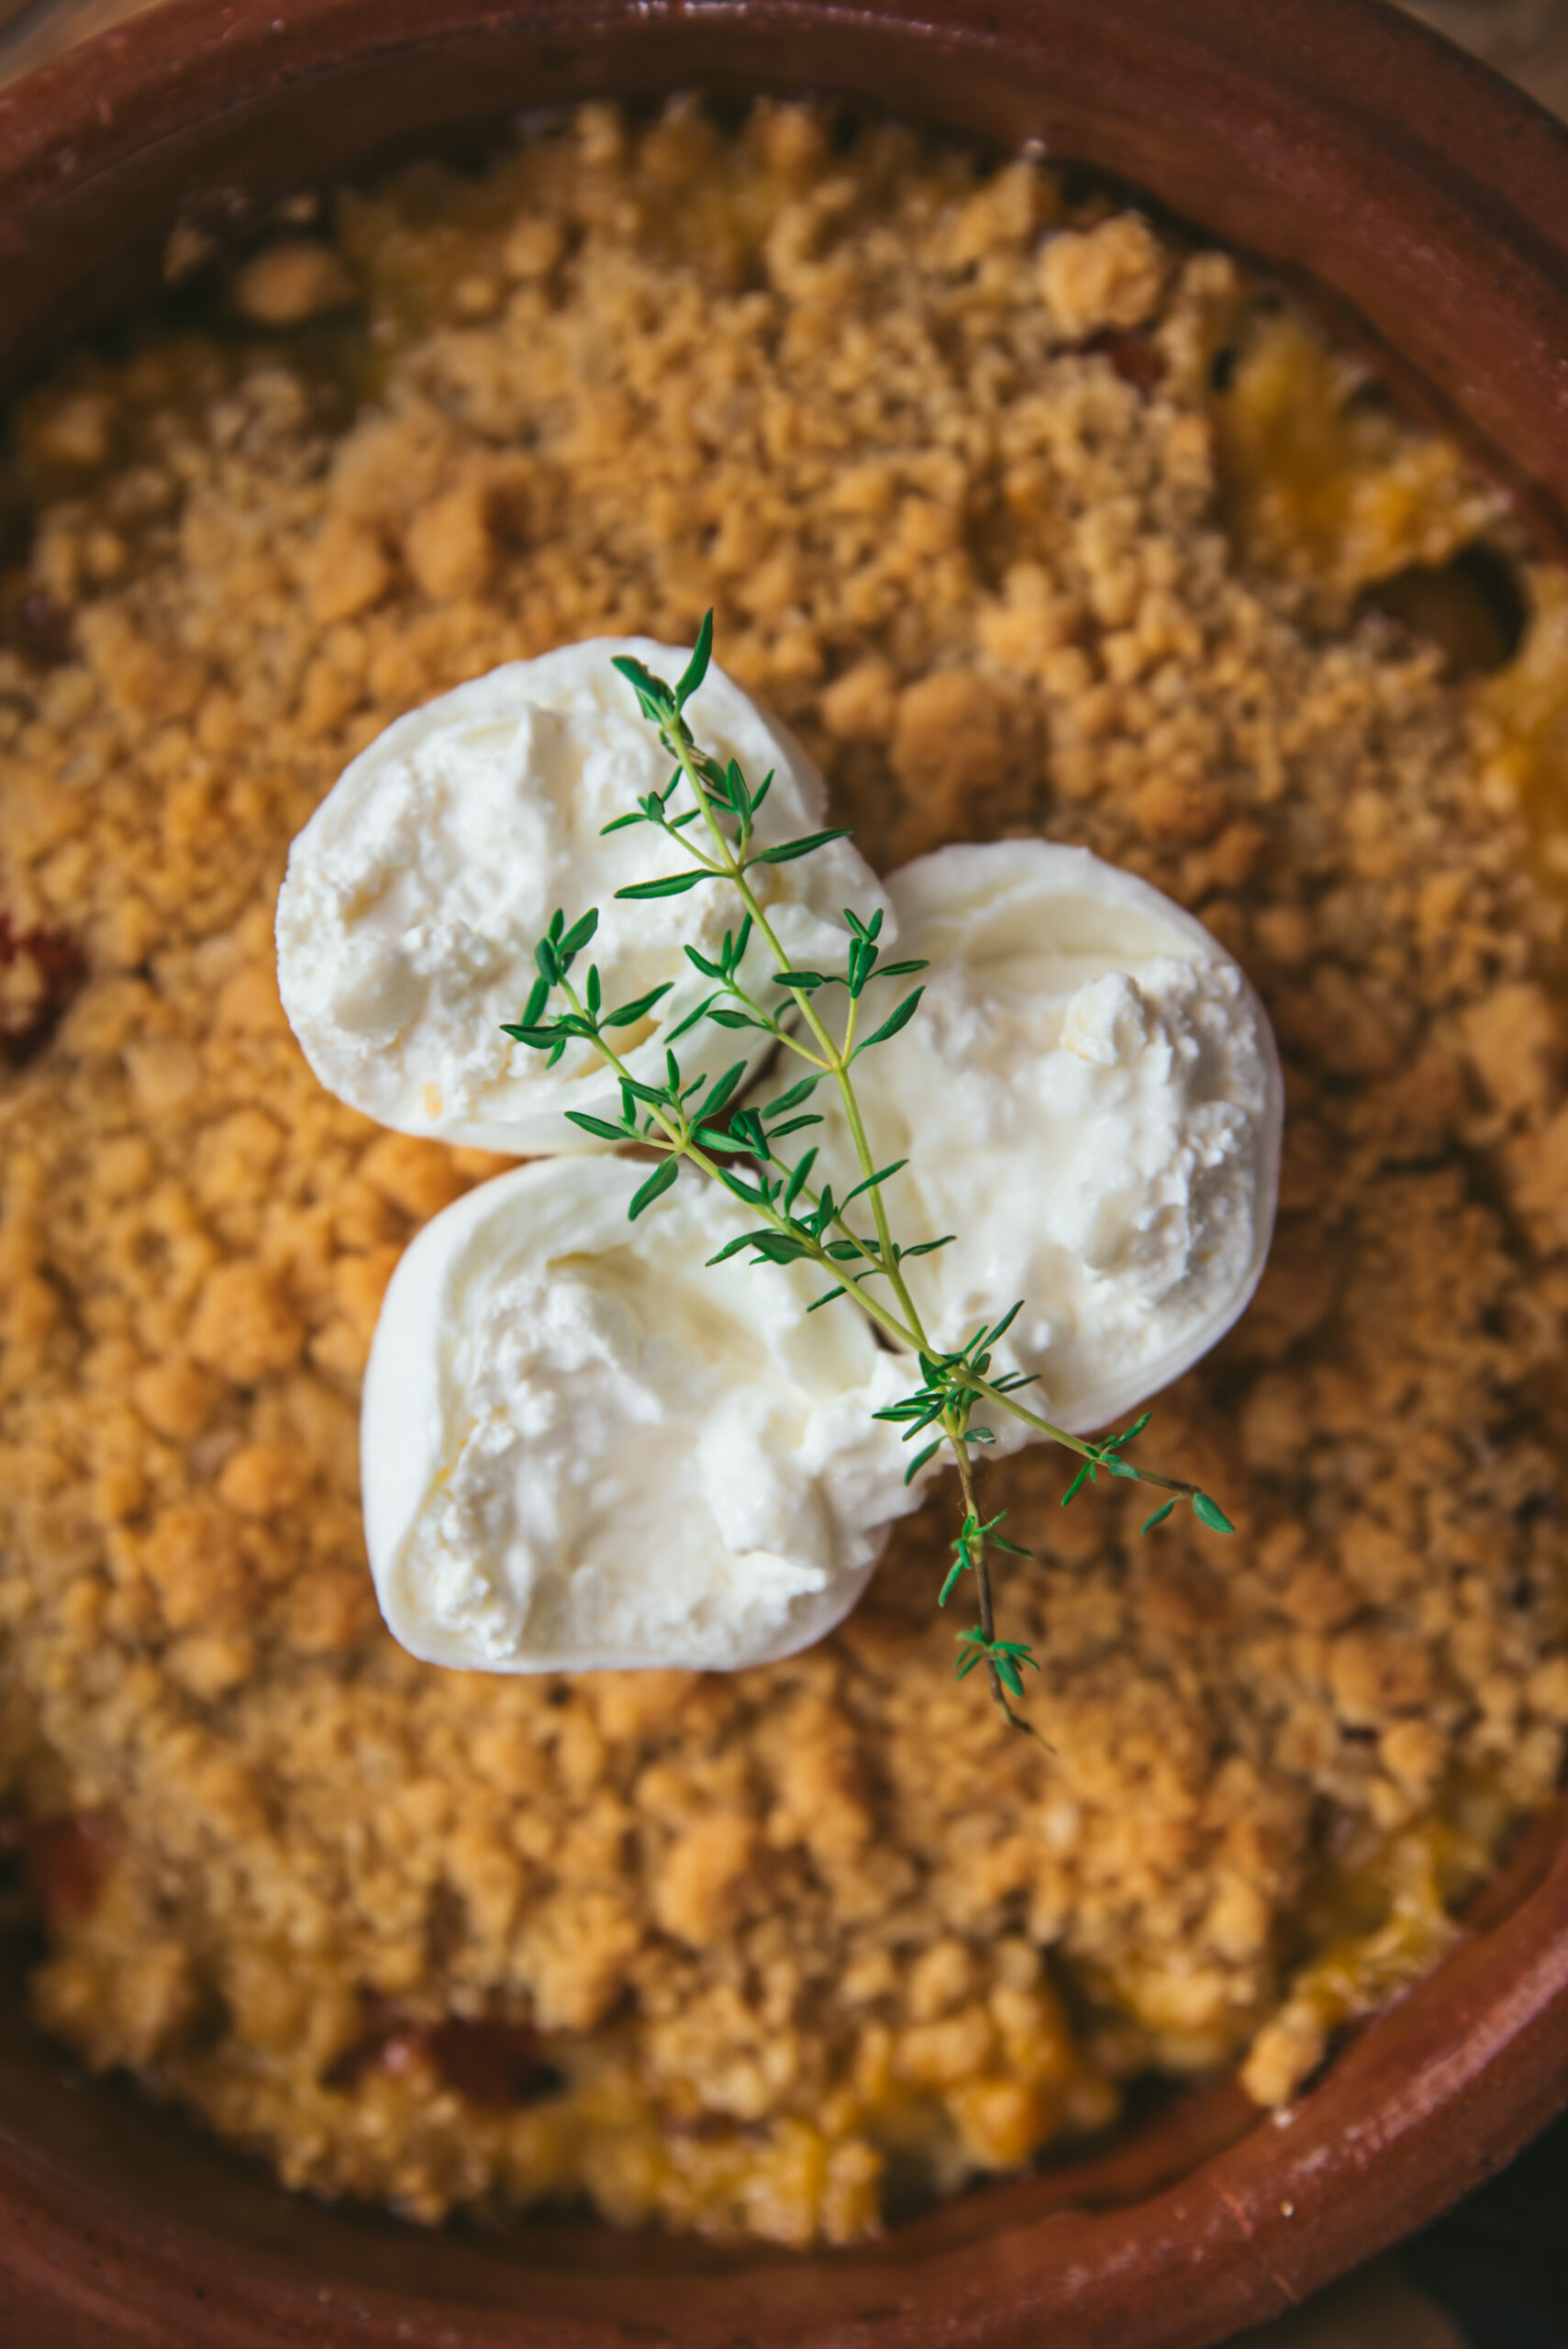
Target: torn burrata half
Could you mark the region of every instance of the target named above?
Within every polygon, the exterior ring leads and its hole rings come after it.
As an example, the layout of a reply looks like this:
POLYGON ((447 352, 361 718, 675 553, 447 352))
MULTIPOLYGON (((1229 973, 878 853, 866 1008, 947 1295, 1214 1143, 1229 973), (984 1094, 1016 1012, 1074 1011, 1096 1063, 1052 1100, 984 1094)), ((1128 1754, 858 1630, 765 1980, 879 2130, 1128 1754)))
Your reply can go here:
MULTIPOLYGON (((912 1295, 933 1341, 951 1351, 1022 1299, 1022 1310, 995 1353, 995 1369, 1037 1375, 1018 1400, 1074 1434, 1107 1427, 1195 1363, 1242 1312, 1260 1278, 1274 1225, 1283 1111, 1281 1068, 1266 1014, 1237 963, 1198 920, 1145 882, 1080 848, 1012 840, 942 849, 895 872, 887 883, 899 924, 899 955, 928 959, 922 1003, 909 1026, 854 1061, 854 1083, 876 1164, 911 1161, 883 1190, 889 1219, 905 1245, 953 1238, 906 1270, 912 1295)), ((829 1112, 823 1162, 842 1197, 860 1171, 826 1085, 817 1098, 829 1112)), ((1030 1440, 1018 1420, 986 1408, 975 1412, 1006 1450, 1030 1440)), ((874 996, 861 1015, 868 1032, 875 1023, 874 996)))
POLYGON ((821 1638, 858 1599, 894 1519, 914 1505, 895 1431, 871 1415, 908 1388, 908 1367, 878 1347, 860 1315, 806 1313, 821 1278, 807 1269, 706 1264, 748 1220, 731 1199, 690 1174, 646 1217, 628 1224, 628 1205, 648 1168, 619 1159, 539 1161, 484 1185, 443 1211, 417 1236, 394 1272, 374 1336, 361 1407, 364 1518, 373 1575, 388 1627, 417 1658, 489 1672, 672 1666, 731 1668, 771 1661, 821 1638))
MULTIPOLYGON (((663 1082, 667 1038, 712 989, 683 951, 690 944, 712 961, 741 918, 732 888, 714 881, 669 898, 617 902, 617 890, 691 866, 684 849, 650 823, 603 829, 671 781, 672 763, 612 659, 628 654, 672 683, 684 673, 689 651, 634 638, 590 640, 493 671, 396 720, 351 763, 293 843, 276 916, 279 980, 284 1007, 313 1071, 330 1092, 370 1118, 402 1131, 515 1154, 603 1149, 563 1113, 619 1116, 619 1085, 586 1042, 573 1043, 557 1064, 502 1031, 521 1019, 535 975, 534 949, 558 907, 571 924, 592 906, 601 916, 591 954, 611 1008, 669 986, 647 1017, 614 1038, 635 1079, 663 1082)), ((772 773, 753 845, 764 850, 822 826, 824 785, 802 745, 714 665, 684 711, 704 751, 739 764, 753 790, 772 773)), ((806 966, 842 956, 842 907, 868 913, 886 901, 871 870, 845 839, 795 862, 752 867, 750 879, 791 962, 806 966)), ((740 1058, 758 1065, 766 1040, 702 1024, 679 1042, 684 1073, 715 1074, 740 1058)), ((759 999, 776 1001, 769 956, 754 936, 740 975, 759 999)), ((669 804, 673 818, 695 804, 684 783, 669 804)))

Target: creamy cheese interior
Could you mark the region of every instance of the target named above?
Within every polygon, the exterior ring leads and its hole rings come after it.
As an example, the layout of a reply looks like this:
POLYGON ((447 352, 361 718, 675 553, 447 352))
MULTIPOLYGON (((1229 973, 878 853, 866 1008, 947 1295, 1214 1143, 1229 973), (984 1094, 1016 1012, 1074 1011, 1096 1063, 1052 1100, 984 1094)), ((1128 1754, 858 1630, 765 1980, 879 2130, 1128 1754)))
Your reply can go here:
POLYGON ((784 1656, 831 1630, 859 1598, 890 1520, 913 1505, 895 1431, 870 1415, 908 1386, 906 1375, 852 1312, 805 1314, 820 1275, 704 1262, 745 1221, 730 1200, 687 1175, 634 1226, 626 1209, 647 1165, 609 1159, 536 1162, 466 1195, 423 1230, 400 1262, 385 1297, 368 1367, 361 1415, 367 1547, 383 1609, 397 1639, 425 1662, 499 1671, 675 1665, 731 1668, 784 1656))
MULTIPOLYGON (((617 1115, 619 1088, 586 1043, 573 1045, 556 1067, 501 1031, 520 1019, 535 976, 533 948, 558 906, 570 920, 596 905, 601 919, 592 950, 611 1008, 674 983, 647 1019, 616 1037, 635 1075, 662 1082, 666 1035, 710 989, 682 951, 688 942, 711 958, 740 918, 732 889, 711 882, 672 898, 617 904, 617 888, 680 870, 691 862, 662 831, 642 824, 601 838, 602 827, 669 783, 672 764, 610 659, 628 651, 673 682, 690 653, 642 639, 595 639, 493 671, 395 721, 353 761, 293 844, 277 914, 280 990, 288 1017, 317 1076, 336 1096, 382 1123, 407 1132, 511 1152, 599 1149, 563 1112, 617 1115)), ((696 739, 720 760, 737 759, 752 787, 775 775, 755 837, 762 847, 822 826, 824 786, 804 749, 715 666, 687 707, 696 739)), ((791 958, 808 965, 837 951, 839 908, 884 904, 873 874, 846 840, 796 862, 754 870, 751 879, 791 958)), ((687 1074, 760 1057, 755 1035, 703 1026, 678 1047, 687 1074)), ((768 1000, 770 963, 754 940, 743 975, 768 1000)), ((671 811, 692 807, 684 785, 671 811)))
MULTIPOLYGON (((953 1348, 1022 1298, 1025 1308, 1002 1343, 995 1366, 1039 1374, 1020 1400, 1076 1433, 1097 1429, 1127 1413, 1204 1354, 1243 1309, 1260 1277, 1273 1226, 1283 1106, 1280 1069, 1267 1018, 1239 966, 1198 921, 1145 883, 1077 848, 1012 840, 940 850, 890 876, 902 955, 929 958, 925 996, 912 1024, 855 1062, 854 1081, 876 1163, 912 1159, 884 1193, 895 1235, 906 1244, 957 1234, 954 1243, 907 1267, 914 1298, 937 1342, 953 1348)), ((831 1120, 829 1157, 840 1195, 858 1174, 841 1119, 831 1120)), ((1019 1421, 984 1412, 1004 1450, 1029 1439, 1019 1421)), ((898 998, 886 987, 868 998, 867 1030, 898 998)))
MULTIPOLYGON (((662 1076, 665 1036, 708 988, 682 949, 713 954, 736 917, 733 892, 715 883, 673 898, 617 904, 616 888, 678 867, 681 850, 646 825, 603 836, 603 824, 669 779, 669 763, 610 660, 624 649, 673 678, 687 655, 641 640, 597 640, 491 673, 395 724, 351 765, 294 845, 277 920, 283 998, 318 1076, 381 1122, 460 1142, 573 1155, 524 1167, 457 1202, 415 1240, 389 1286, 367 1372, 361 1423, 366 1530, 379 1598, 395 1636, 425 1661, 496 1670, 761 1664, 821 1637, 857 1598, 890 1520, 912 1505, 895 1431, 870 1415, 915 1382, 846 1301, 807 1317, 820 1272, 706 1263, 745 1217, 693 1173, 633 1226, 626 1209, 646 1165, 590 1157, 566 1108, 616 1113, 619 1089, 584 1045, 552 1071, 500 1029, 521 1013, 550 911, 600 907, 595 959, 611 1005, 673 980, 647 1022, 617 1037, 635 1074, 662 1076)), ((1258 1279, 1273 1227, 1281 1118, 1280 1074, 1266 1019, 1238 966, 1197 922, 1145 884, 1078 849, 1017 841, 941 851, 894 874, 884 896, 847 842, 755 875, 792 962, 842 967, 841 906, 889 907, 884 937, 931 963, 917 1019, 854 1064, 874 1160, 911 1159, 884 1193, 895 1235, 906 1243, 959 1235, 908 1273, 931 1339, 951 1347, 1024 1299, 996 1365, 1036 1372, 1029 1405, 1076 1431, 1118 1419, 1200 1356, 1241 1309, 1258 1279)), ((821 784, 801 751, 716 670, 689 707, 702 747, 773 781, 762 841, 820 824, 821 784)), ((831 1085, 821 1086, 821 1163, 842 1197, 860 1176, 831 1085)), ((686 1073, 731 1064, 748 1039, 703 1024, 679 1044, 686 1073)), ((1001 1449, 1029 1440, 1021 1422, 987 1410, 1001 1449)), ((754 940, 745 975, 764 1000, 772 968, 754 940)), ((862 1031, 897 997, 880 987, 863 1004, 862 1031)))

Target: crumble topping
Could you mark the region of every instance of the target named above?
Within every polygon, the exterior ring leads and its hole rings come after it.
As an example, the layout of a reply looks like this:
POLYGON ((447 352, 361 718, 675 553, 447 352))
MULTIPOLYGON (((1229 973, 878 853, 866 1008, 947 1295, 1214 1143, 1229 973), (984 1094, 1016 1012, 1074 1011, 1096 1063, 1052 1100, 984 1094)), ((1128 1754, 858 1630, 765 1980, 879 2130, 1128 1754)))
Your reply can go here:
MULTIPOLYGON (((1238 2061, 1262 2100, 1293 2094, 1345 2015, 1429 1965, 1509 1823, 1553 1787, 1567 1719, 1560 1372, 1568 1286, 1558 837, 1542 780, 1562 729, 1561 583, 1532 571, 1524 647, 1485 681, 1459 678, 1368 589, 1486 541, 1519 557, 1497 496, 1234 264, 1020 161, 995 169, 875 124, 844 143, 815 111, 763 104, 732 139, 688 103, 643 128, 594 106, 473 180, 428 165, 338 203, 334 236, 249 256, 210 327, 70 357, 16 412, 13 485, 37 513, 29 556, 0 596, 0 894, 8 940, 68 939, 85 974, 39 1048, 0 1076, 0 1763, 51 1924, 37 2011, 95 2065, 128 2065, 316 2191, 377 2196, 413 2214, 585 2191, 609 2217, 804 2243, 865 2232, 884 2207, 1109 2121, 1129 2077, 1238 2061), (344 763, 395 715, 487 669, 595 632, 687 640, 711 601, 733 673, 807 742, 861 850, 883 869, 948 839, 1043 832, 1125 864, 1199 913, 1263 993, 1285 1057, 1290 1104, 1280 1238, 1257 1302, 1224 1348, 1160 1402, 1154 1429, 1239 1523, 1222 1560, 1175 1520, 1149 1541, 1103 1492, 1060 1511, 1061 1463, 1029 1452, 985 1483, 1034 1559, 1010 1562, 1006 1611, 1041 1654, 1042 1754, 952 1682, 945 1500, 900 1530, 860 1611, 809 1653, 740 1676, 602 1674, 557 1682, 462 1676, 413 1664, 379 1627, 360 1539, 357 1389, 382 1290, 413 1231, 504 1161, 378 1131, 314 1083, 278 1008, 270 934, 285 847, 344 763)), ((0 956, 5 1032, 33 1020, 38 976, 0 956)))

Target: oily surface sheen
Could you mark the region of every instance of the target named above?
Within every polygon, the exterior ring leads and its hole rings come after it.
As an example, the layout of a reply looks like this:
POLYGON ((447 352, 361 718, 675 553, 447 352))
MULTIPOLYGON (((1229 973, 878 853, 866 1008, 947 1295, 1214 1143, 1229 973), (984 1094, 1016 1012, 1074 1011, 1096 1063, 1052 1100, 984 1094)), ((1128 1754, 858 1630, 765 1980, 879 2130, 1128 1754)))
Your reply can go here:
POLYGON ((835 142, 814 115, 766 108, 731 146, 691 108, 635 130, 592 108, 480 182, 421 172, 338 208, 336 262, 298 226, 250 259, 206 331, 62 363, 17 414, 15 482, 38 516, 0 649, 0 1019, 10 1046, 1 1113, 0 1767, 50 1911, 38 2012, 94 2064, 131 2065, 302 2183, 435 2216, 456 2202, 586 2193, 611 2216, 799 2242, 863 2232, 884 2205, 1105 2121, 1135 2074, 1240 2060, 1259 2096, 1287 2097, 1344 2010, 1425 1966, 1448 1936, 1445 1905, 1555 1777, 1568 1699, 1561 1586, 1565 1178, 1556 847, 1537 777, 1563 721, 1557 584, 1537 573, 1519 659, 1478 685, 1357 596, 1364 584, 1509 527, 1452 454, 1407 430, 1222 254, 1181 250, 1027 162, 988 173, 882 128, 835 142), (1043 1663, 1029 1702, 1053 1751, 1009 1735, 951 1669, 947 1492, 897 1531, 863 1605, 821 1646, 742 1675, 462 1676, 413 1663, 379 1628, 360 1533, 355 1407, 379 1294, 413 1231, 498 1162, 379 1130, 321 1091, 281 1018, 270 933, 286 846, 350 757, 395 716, 495 665, 598 632, 686 642, 711 601, 725 666, 798 733, 879 870, 949 840, 1024 833, 1086 845, 1156 882, 1237 952, 1279 1033, 1289 1097, 1280 1231, 1259 1297, 1221 1351, 1162 1398, 1144 1448, 1212 1489, 1240 1528, 1228 1544, 1095 1491, 1062 1512, 1059 1461, 1031 1450, 985 1483, 1033 1557, 1008 1563, 1002 1611, 1043 1663))

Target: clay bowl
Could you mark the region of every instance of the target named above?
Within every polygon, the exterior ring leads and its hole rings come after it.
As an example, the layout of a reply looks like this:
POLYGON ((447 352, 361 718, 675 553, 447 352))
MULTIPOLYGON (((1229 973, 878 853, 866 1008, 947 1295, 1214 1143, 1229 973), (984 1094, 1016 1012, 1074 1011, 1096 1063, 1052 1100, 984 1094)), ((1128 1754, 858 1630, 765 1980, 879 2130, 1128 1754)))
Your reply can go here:
MULTIPOLYGON (((1553 537, 1568 507, 1568 136, 1524 99, 1374 0, 706 0, 701 8, 625 0, 177 0, 80 48, 0 95, 0 364, 14 373, 57 338, 152 285, 172 219, 205 200, 234 213, 399 144, 585 95, 654 94, 699 82, 717 90, 836 91, 1006 143, 1041 137, 1051 151, 1120 173, 1204 228, 1307 278, 1412 396, 1466 433, 1521 490, 1553 537)), ((1106 2153, 969 2196, 861 2251, 804 2259, 763 2249, 737 2254, 560 2222, 428 2235, 384 2218, 288 2199, 261 2170, 117 2085, 85 2082, 23 2023, 19 1961, 0 1986, 0 2333, 28 2349, 628 2349, 632 2343, 731 2349, 1200 2349, 1270 2316, 1432 2216, 1495 2168, 1568 2099, 1568 1840, 1552 1816, 1532 1828, 1440 1973, 1355 2038, 1289 2113, 1263 2119, 1227 2087, 1168 2104, 1106 2153)))

